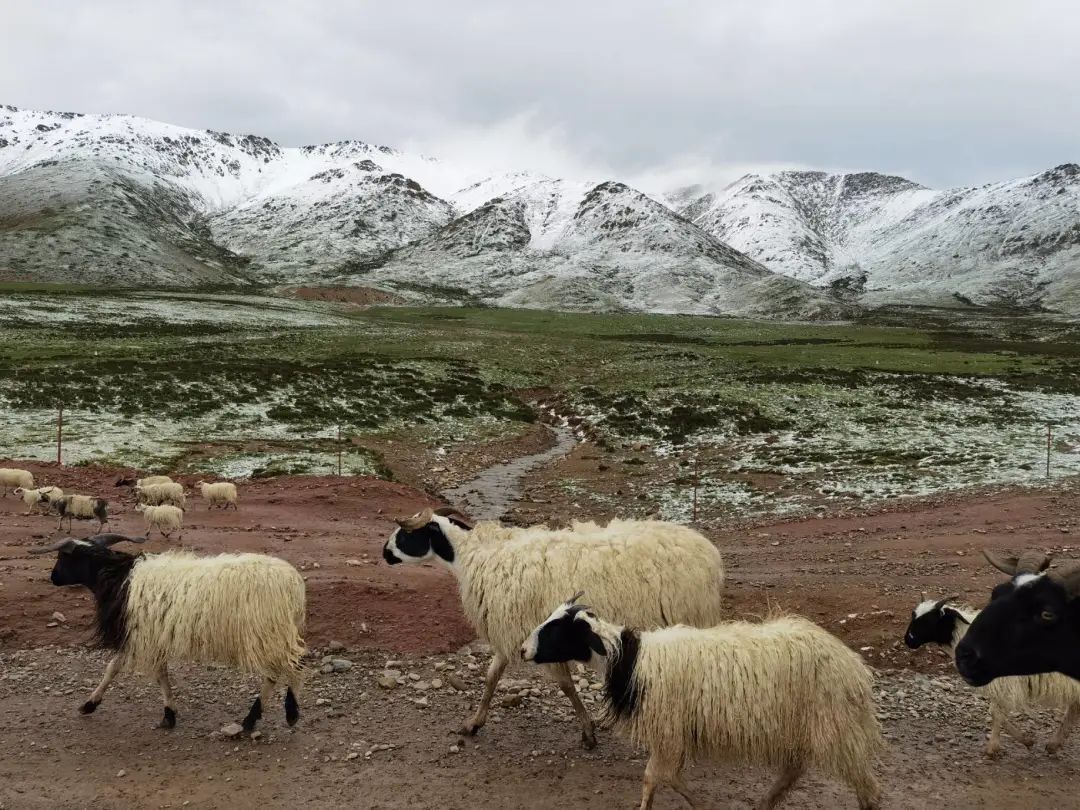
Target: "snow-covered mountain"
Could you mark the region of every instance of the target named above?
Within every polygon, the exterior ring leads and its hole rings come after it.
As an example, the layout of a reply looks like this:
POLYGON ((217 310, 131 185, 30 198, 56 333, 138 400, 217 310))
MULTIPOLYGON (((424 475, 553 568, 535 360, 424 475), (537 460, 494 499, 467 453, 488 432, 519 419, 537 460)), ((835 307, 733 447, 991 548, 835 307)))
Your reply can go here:
POLYGON ((894 176, 808 172, 750 175, 719 191, 689 188, 650 197, 611 178, 565 179, 525 172, 475 174, 449 163, 357 141, 284 148, 263 137, 187 129, 129 116, 39 112, 0 106, 0 277, 138 286, 232 284, 354 283, 384 287, 411 298, 455 297, 514 305, 812 317, 844 316, 853 302, 1010 304, 1080 313, 1080 169, 1070 164, 1030 178, 971 189, 935 192, 894 176))
POLYGON ((797 171, 745 176, 716 194, 692 188, 669 194, 668 203, 708 232, 773 269, 814 284, 847 290, 869 305, 887 303, 954 304, 965 300, 976 304, 1047 308, 1080 313, 1080 166, 1070 163, 1031 177, 973 188, 933 191, 898 177, 869 173, 843 174, 797 171))

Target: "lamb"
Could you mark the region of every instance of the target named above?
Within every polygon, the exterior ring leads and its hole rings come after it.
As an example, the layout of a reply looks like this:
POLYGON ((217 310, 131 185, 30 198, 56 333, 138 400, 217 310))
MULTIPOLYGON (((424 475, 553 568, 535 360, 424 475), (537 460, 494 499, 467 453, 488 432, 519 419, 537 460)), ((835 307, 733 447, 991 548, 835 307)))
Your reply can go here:
MULTIPOLYGON (((1047 753, 1056 753, 1064 743, 1080 715, 1080 682, 1059 674, 1042 674, 1033 676, 999 678, 980 690, 990 703, 991 729, 986 749, 987 756, 996 757, 1001 751, 1001 732, 1003 728, 1030 749, 1034 744, 1034 739, 1015 725, 1009 715, 1022 709, 1038 707, 1065 712, 1062 722, 1046 747, 1047 753)), ((924 598, 913 612, 905 637, 906 644, 913 649, 928 643, 936 643, 954 652, 979 612, 968 608, 947 606, 954 596, 935 601, 924 598)))
POLYGON ((173 483, 171 478, 166 475, 155 475, 140 479, 136 479, 128 477, 122 477, 117 480, 116 487, 125 486, 142 487, 165 483, 173 483))
POLYGON ((51 503, 58 500, 64 496, 63 490, 55 486, 47 486, 38 488, 27 488, 19 487, 14 490, 15 495, 21 497, 27 507, 26 515, 32 514, 35 507, 45 506, 46 512, 50 507, 51 503))
MULTIPOLYGON (((596 604, 620 620, 647 629, 678 623, 709 627, 721 619, 724 570, 720 553, 705 537, 686 527, 658 521, 613 520, 606 527, 576 522, 569 528, 553 530, 546 527, 510 528, 488 521, 473 526, 456 510, 445 508, 433 512, 431 508, 403 521, 384 546, 383 555, 387 563, 441 561, 457 576, 464 613, 480 636, 490 642, 494 652, 480 705, 460 733, 474 735, 485 724, 493 694, 507 664, 517 656, 522 642, 571 586, 590 587, 596 604)), ((591 749, 596 743, 593 722, 581 701, 566 665, 548 670, 574 708, 581 725, 583 746, 591 749)))
POLYGON ((183 509, 186 505, 186 496, 182 484, 170 482, 166 483, 149 484, 144 486, 137 485, 134 489, 138 502, 149 505, 169 504, 183 509))
POLYGON ((81 495, 69 494, 49 503, 50 508, 59 516, 58 530, 62 530, 64 518, 68 519, 68 529, 70 533, 73 519, 88 520, 96 518, 99 522, 98 532, 102 531, 104 526, 108 524, 108 502, 104 499, 81 495))
POLYGON ((7 490, 17 487, 21 487, 25 489, 29 489, 34 487, 34 482, 33 475, 27 470, 16 468, 0 468, 0 497, 7 497, 7 490))
POLYGON ((1008 556, 984 550, 987 561, 1011 578, 993 588, 991 602, 975 618, 968 632, 956 648, 956 668, 970 685, 983 686, 1005 676, 1028 675, 1056 672, 1080 680, 1080 581, 1080 564, 1075 560, 1065 561, 1054 570, 1049 570, 1051 559, 1041 551, 1027 551, 1017 556, 1008 556))
POLYGON ((153 505, 137 504, 135 510, 143 514, 148 538, 152 533, 153 529, 157 529, 164 538, 169 539, 173 532, 180 532, 177 539, 182 540, 183 518, 184 514, 183 510, 175 506, 168 504, 153 505))
POLYGON ((200 481, 195 484, 200 488, 201 495, 208 503, 208 509, 213 508, 215 504, 220 504, 224 510, 231 505, 236 511, 237 507, 237 490, 235 484, 228 482, 207 483, 200 481))
POLYGON ((96 711, 108 686, 119 671, 136 671, 155 677, 162 691, 164 715, 159 727, 171 729, 177 724, 167 666, 170 660, 225 664, 243 672, 261 675, 261 690, 241 724, 246 731, 253 730, 265 706, 270 706, 275 685, 285 683, 285 721, 293 726, 300 716, 296 693, 300 684, 300 663, 305 651, 302 637, 305 618, 305 583, 296 569, 281 559, 259 554, 222 554, 205 558, 174 550, 160 555, 129 554, 109 548, 120 541, 143 543, 146 538, 107 534, 80 540, 68 538, 31 553, 59 552, 50 578, 54 585, 84 585, 92 591, 96 604, 96 635, 100 645, 115 652, 97 688, 79 710, 85 715, 96 711))
POLYGON ((872 696, 873 676, 860 657, 827 631, 798 616, 782 616, 759 623, 729 622, 705 629, 678 626, 643 632, 603 620, 590 608, 575 604, 581 593, 560 606, 532 632, 521 648, 521 658, 538 664, 585 663, 603 674, 607 717, 635 744, 649 749, 640 810, 650 809, 657 787, 668 783, 693 807, 697 806, 680 773, 689 760, 705 759, 757 764, 780 770, 780 776, 757 806, 761 810, 773 808, 808 768, 816 768, 854 788, 861 810, 878 809, 881 795, 873 767, 883 745, 872 696))

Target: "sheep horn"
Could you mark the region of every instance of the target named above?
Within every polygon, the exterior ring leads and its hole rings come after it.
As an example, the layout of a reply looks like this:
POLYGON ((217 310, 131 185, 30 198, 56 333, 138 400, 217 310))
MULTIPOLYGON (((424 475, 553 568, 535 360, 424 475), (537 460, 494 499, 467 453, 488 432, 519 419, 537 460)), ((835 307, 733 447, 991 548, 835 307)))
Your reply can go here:
POLYGON ((937 601, 934 606, 934 610, 939 610, 947 603, 951 601, 959 598, 959 594, 954 594, 945 597, 937 601))
POLYGON ((1035 574, 1043 572, 1049 567, 1051 560, 1049 556, 1039 551, 1033 550, 1029 550, 1020 554, 1016 566, 1018 574, 1035 574))
POLYGON ((983 555, 990 565, 1011 577, 1016 575, 1017 571, 1018 557, 1008 557, 1001 555, 996 552, 984 548, 982 551, 983 555))
POLYGON ((146 542, 147 538, 140 536, 128 536, 120 534, 108 533, 88 537, 88 541, 100 547, 106 548, 116 543, 123 542, 130 542, 140 544, 146 542))
POLYGON ((435 515, 451 518, 455 518, 469 529, 474 528, 474 522, 459 510, 453 507, 441 507, 434 510, 435 515))
POLYGON ((576 603, 578 600, 584 596, 585 592, 584 590, 580 590, 572 596, 567 602, 566 604, 572 605, 576 603))
POLYGON ((408 531, 413 531, 422 528, 432 521, 434 514, 432 508, 427 508, 416 514, 407 518, 400 518, 396 519, 397 524, 402 528, 408 531))
POLYGON ((74 538, 66 538, 48 546, 28 549, 28 553, 32 555, 39 555, 58 551, 76 542, 74 538))
POLYGON ((928 601, 928 595, 926 591, 922 591, 921 594, 921 602, 925 602, 928 601))

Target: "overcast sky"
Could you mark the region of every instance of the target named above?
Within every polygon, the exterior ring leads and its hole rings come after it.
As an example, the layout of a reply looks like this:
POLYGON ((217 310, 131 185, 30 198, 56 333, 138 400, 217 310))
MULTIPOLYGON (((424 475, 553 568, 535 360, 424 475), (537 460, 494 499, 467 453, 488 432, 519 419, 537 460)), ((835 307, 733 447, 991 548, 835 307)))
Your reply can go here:
POLYGON ((615 176, 650 184, 699 179, 720 183, 750 169, 797 167, 891 171, 935 187, 986 182, 1035 172, 1080 157, 1080 3, 1036 0, 849 0, 639 2, 479 0, 332 2, 158 0, 132 2, 0 0, 0 102, 22 107, 89 112, 126 112, 193 127, 263 134, 287 146, 354 138, 502 168, 516 167, 588 177, 615 176))

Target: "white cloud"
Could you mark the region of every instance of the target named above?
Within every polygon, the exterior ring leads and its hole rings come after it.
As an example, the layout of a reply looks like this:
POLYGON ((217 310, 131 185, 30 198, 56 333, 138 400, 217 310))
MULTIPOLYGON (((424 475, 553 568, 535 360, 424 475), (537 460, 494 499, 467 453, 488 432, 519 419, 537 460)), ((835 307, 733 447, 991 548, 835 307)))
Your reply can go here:
POLYGON ((526 166, 544 172, 682 178, 698 168, 718 181, 749 168, 782 166, 845 167, 902 173, 932 185, 976 183, 1039 170, 1077 157, 1079 48, 1080 6, 1061 0, 966 0, 890 3, 855 0, 690 0, 661 4, 637 0, 528 4, 489 0, 390 3, 268 0, 251 6, 214 0, 157 0, 153 3, 87 0, 77 3, 10 3, 0 35, 0 101, 20 106, 97 112, 127 112, 191 126, 264 134, 288 145, 356 137, 501 166, 526 166))

